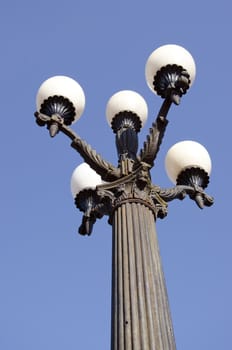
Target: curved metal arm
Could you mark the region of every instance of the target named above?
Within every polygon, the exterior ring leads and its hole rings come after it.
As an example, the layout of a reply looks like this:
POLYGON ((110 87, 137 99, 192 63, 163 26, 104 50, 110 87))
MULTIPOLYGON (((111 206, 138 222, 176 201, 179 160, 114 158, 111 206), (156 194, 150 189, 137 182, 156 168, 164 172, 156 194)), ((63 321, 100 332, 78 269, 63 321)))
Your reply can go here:
POLYGON ((72 140, 71 147, 78 151, 78 153, 82 156, 86 163, 88 163, 91 167, 93 169, 101 176, 104 181, 112 181, 117 180, 120 176, 120 170, 112 165, 112 164, 106 161, 88 144, 77 135, 74 131, 64 124, 63 119, 57 115, 52 115, 54 116, 49 117, 43 114, 36 112, 35 114, 36 120, 38 125, 42 126, 47 125, 49 129, 52 125, 57 128, 57 132, 61 131, 72 140))
POLYGON ((147 135, 147 140, 144 142, 143 149, 141 149, 139 156, 139 160, 149 164, 152 166, 156 157, 163 139, 167 124, 168 124, 168 120, 166 118, 169 110, 172 103, 172 99, 169 97, 164 100, 155 122, 151 126, 149 135, 147 135))
POLYGON ((187 194, 190 198, 195 201, 199 208, 201 208, 201 209, 205 206, 210 206, 212 205, 214 201, 213 197, 210 196, 205 193, 202 188, 201 188, 197 186, 194 187, 181 185, 178 185, 173 188, 167 189, 162 189, 157 186, 153 186, 153 191, 158 194, 161 198, 167 202, 171 201, 174 199, 178 199, 183 200, 187 194))

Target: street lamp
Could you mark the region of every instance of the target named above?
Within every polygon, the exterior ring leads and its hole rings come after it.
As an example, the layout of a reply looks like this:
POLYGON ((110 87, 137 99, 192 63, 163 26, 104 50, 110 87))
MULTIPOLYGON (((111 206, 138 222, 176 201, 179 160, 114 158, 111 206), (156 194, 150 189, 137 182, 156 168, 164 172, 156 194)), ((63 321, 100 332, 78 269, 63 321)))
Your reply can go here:
POLYGON ((71 78, 60 76, 53 77, 45 81, 39 89, 37 96, 37 110, 35 114, 37 125, 48 127, 51 137, 62 131, 72 140, 71 145, 85 160, 72 174, 71 189, 76 205, 84 214, 79 230, 82 235, 90 235, 95 221, 105 215, 109 216, 109 222, 112 226, 113 240, 112 273, 112 327, 111 350, 170 350, 176 349, 165 283, 160 258, 155 225, 156 219, 167 216, 167 203, 175 198, 182 199, 187 195, 201 208, 212 205, 214 200, 203 191, 208 185, 211 168, 211 161, 208 153, 202 145, 193 141, 184 141, 176 144, 168 151, 165 161, 166 169, 169 176, 176 186, 167 190, 152 184, 150 172, 158 152, 168 123, 167 116, 172 103, 178 105, 181 98, 193 83, 195 76, 195 64, 191 54, 182 47, 175 45, 165 45, 154 51, 147 60, 146 69, 146 79, 149 87, 156 94, 161 96, 164 100, 157 117, 153 123, 142 149, 138 153, 138 133, 147 119, 147 105, 143 97, 136 92, 126 90, 118 92, 109 99, 106 109, 107 120, 115 134, 119 165, 115 166, 105 160, 68 126, 79 119, 84 109, 85 97, 81 86, 71 78))

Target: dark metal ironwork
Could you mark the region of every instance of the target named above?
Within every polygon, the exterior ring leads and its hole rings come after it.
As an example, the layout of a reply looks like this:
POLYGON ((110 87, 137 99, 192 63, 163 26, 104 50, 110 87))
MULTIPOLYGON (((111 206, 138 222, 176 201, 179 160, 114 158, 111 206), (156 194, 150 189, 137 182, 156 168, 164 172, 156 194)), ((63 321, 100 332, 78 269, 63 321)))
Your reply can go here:
POLYGON ((180 174, 179 173, 176 183, 177 181, 177 185, 182 185, 193 186, 191 187, 197 186, 203 189, 206 188, 209 182, 209 177, 207 173, 202 169, 198 167, 192 167, 184 169, 180 174))
POLYGON ((64 121, 65 125, 72 125, 70 124, 74 121, 75 113, 75 108, 70 100, 61 96, 55 96, 57 95, 49 97, 47 100, 45 100, 41 106, 40 113, 50 117, 55 114, 59 115, 64 121))
POLYGON ((118 153, 119 163, 126 159, 135 161, 138 148, 138 137, 137 135, 141 127, 141 122, 139 117, 135 113, 124 111, 126 112, 121 112, 116 115, 115 116, 112 122, 112 128, 116 135, 116 146, 118 153))
POLYGON ((161 144, 163 139, 166 128, 168 123, 167 116, 169 110, 172 103, 171 99, 167 98, 166 98, 163 103, 156 119, 152 124, 152 126, 149 131, 150 131, 149 135, 147 135, 147 138, 145 142, 144 141, 143 149, 140 150, 139 161, 145 162, 153 166, 161 144))
POLYGON ((174 64, 175 65, 168 65, 160 69, 155 75, 153 85, 154 85, 154 89, 157 93, 159 95, 164 98, 169 97, 174 103, 178 105, 180 101, 181 96, 186 93, 190 85, 190 77, 188 73, 182 66, 178 66, 174 64))
POLYGON ((72 130, 67 126, 65 125, 63 120, 60 116, 55 114, 50 117, 45 115, 41 113, 35 112, 36 121, 39 126, 45 126, 45 124, 49 128, 52 123, 56 123, 58 125, 59 131, 63 132, 67 136, 72 140, 71 146, 76 150, 91 167, 93 169, 101 176, 104 181, 113 181, 120 177, 120 170, 105 160, 88 144, 82 139, 72 130))
MULTIPOLYGON (((67 125, 72 125, 70 124, 74 121, 75 115, 75 108, 70 100, 61 96, 59 96, 55 95, 50 97, 46 100, 45 100, 41 106, 40 113, 44 114, 44 115, 52 117, 53 115, 57 115, 58 117, 62 118, 64 124, 67 125)), ((47 122, 47 126, 49 130, 50 136, 53 137, 59 132, 59 124, 51 118, 50 122, 47 122)), ((43 122, 39 119, 37 119, 38 121, 38 125, 43 126, 43 122)))
POLYGON ((109 222, 113 228, 112 299, 112 333, 111 350, 151 350, 155 349, 164 350, 175 350, 175 343, 166 290, 160 259, 155 227, 156 218, 164 218, 167 214, 167 204, 174 199, 183 199, 188 195, 201 208, 212 205, 214 200, 203 191, 209 182, 208 175, 200 168, 188 168, 180 174, 177 180, 177 184, 174 188, 164 189, 152 184, 150 173, 158 152, 168 123, 167 115, 172 103, 178 104, 180 98, 186 91, 190 83, 188 74, 181 67, 169 66, 157 73, 154 82, 154 86, 158 93, 165 99, 156 119, 153 123, 142 149, 138 152, 138 132, 141 126, 141 122, 136 114, 126 111, 117 115, 112 122, 112 127, 116 135, 116 144, 118 152, 118 167, 114 166, 105 160, 73 131, 68 126, 72 118, 61 100, 57 99, 50 104, 46 101, 40 112, 34 113, 39 126, 47 126, 52 137, 60 130, 72 140, 71 145, 83 158, 102 178, 106 183, 94 189, 86 189, 77 194, 75 201, 76 206, 84 213, 79 233, 83 235, 90 235, 95 221, 105 215, 109 216, 109 222))

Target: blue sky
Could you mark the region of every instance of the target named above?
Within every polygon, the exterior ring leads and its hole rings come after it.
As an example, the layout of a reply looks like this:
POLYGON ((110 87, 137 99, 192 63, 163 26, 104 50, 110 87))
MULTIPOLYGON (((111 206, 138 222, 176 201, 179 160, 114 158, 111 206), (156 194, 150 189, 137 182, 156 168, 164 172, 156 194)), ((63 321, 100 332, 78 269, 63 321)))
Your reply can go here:
POLYGON ((105 119, 105 106, 112 94, 123 89, 133 89, 145 97, 149 108, 149 119, 140 135, 142 144, 162 101, 148 89, 144 76, 145 62, 152 51, 163 44, 175 43, 183 46, 191 52, 197 64, 197 78, 179 107, 173 106, 170 112, 168 130, 152 174, 153 182, 163 187, 171 186, 164 169, 164 156, 171 145, 185 139, 195 140, 205 145, 212 157, 213 171, 207 192, 215 197, 215 206, 201 210, 190 200, 170 202, 168 218, 156 223, 178 350, 230 349, 232 340, 231 325, 232 321, 231 298, 232 291, 231 270, 231 247, 232 243, 230 215, 231 183, 231 66, 232 58, 231 35, 231 11, 229 1, 169 1, 157 3, 153 1, 71 1, 9 1, 1 2, 0 25, 1 63, 1 158, 0 303, 0 349, 40 350, 109 349, 110 336, 111 252, 111 229, 105 218, 96 223, 92 237, 82 237, 76 233, 82 217, 74 206, 70 190, 70 179, 73 169, 83 161, 69 146, 69 142, 62 134, 51 140, 46 129, 38 128, 34 121, 35 99, 38 87, 48 77, 61 74, 70 76, 82 84, 86 97, 86 108, 82 118, 72 127, 110 162, 117 164, 114 136, 105 119))

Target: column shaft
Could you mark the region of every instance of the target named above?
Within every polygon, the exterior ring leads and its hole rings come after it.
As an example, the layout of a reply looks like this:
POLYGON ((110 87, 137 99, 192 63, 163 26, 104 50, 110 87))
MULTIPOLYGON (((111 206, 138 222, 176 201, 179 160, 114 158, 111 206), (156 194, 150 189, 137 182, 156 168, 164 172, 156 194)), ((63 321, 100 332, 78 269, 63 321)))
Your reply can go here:
POLYGON ((112 331, 111 350, 175 350, 175 343, 172 326, 164 277, 163 275, 155 226, 154 213, 142 203, 124 203, 115 210, 113 221, 113 249, 112 272, 112 331))

